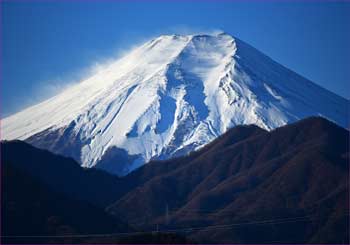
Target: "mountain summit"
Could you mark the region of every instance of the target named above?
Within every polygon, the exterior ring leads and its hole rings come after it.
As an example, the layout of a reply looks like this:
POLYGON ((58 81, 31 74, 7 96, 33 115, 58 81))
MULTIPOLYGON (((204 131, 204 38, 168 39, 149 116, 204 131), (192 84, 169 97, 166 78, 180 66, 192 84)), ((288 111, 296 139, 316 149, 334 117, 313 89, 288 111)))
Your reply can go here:
POLYGON ((164 35, 145 43, 120 59, 86 80, 45 101, 2 120, 2 139, 20 139, 42 148, 74 158, 85 167, 98 167, 123 176, 151 159, 162 159, 184 154, 200 147, 222 134, 235 125, 246 124, 255 124, 265 129, 269 130, 311 115, 320 115, 329 119, 344 127, 349 126, 348 115, 349 101, 315 84, 277 63, 247 44, 225 33, 214 35, 164 35))

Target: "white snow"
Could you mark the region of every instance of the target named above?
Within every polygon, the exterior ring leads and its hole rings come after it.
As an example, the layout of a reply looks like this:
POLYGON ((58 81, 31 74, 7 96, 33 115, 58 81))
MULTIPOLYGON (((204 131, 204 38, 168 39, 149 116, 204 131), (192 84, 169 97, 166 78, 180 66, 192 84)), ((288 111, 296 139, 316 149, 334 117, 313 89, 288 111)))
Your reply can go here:
POLYGON ((84 145, 81 150, 80 160, 83 166, 90 167, 94 166, 109 148, 113 146, 124 149, 131 155, 140 156, 121 174, 125 174, 153 158, 167 158, 183 150, 182 154, 202 146, 235 125, 244 124, 255 124, 269 130, 304 117, 312 115, 322 115, 345 127, 349 125, 348 112, 349 101, 342 98, 316 85, 278 64, 245 43, 225 33, 214 35, 165 35, 152 40, 137 48, 121 59, 106 67, 90 78, 37 105, 32 106, 1 121, 2 139, 25 139, 46 130, 54 130, 64 128, 74 122, 73 132, 84 145))

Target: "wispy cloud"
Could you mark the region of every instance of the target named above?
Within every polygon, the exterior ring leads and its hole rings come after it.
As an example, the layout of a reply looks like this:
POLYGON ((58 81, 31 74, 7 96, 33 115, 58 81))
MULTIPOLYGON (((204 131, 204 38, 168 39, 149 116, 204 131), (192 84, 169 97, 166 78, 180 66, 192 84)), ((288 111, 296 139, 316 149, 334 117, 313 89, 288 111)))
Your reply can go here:
MULTIPOLYGON (((104 69, 129 53, 144 43, 158 36, 166 34, 169 35, 171 34, 188 35, 209 34, 214 35, 224 32, 219 29, 214 29, 191 27, 184 25, 178 25, 162 29, 156 29, 151 33, 146 34, 136 31, 138 30, 130 31, 128 35, 120 38, 124 40, 122 43, 117 43, 115 47, 111 47, 108 55, 102 56, 97 52, 92 56, 90 65, 68 72, 70 73, 60 74, 54 77, 40 81, 35 83, 33 91, 28 91, 31 95, 19 101, 22 104, 14 111, 19 111, 18 108, 23 109, 38 103, 44 101, 85 80, 104 69)), ((9 113, 2 113, 2 116, 8 116, 9 113)))
POLYGON ((207 28, 191 27, 184 25, 180 25, 176 26, 170 27, 169 28, 167 31, 167 32, 175 34, 184 35, 198 35, 203 34, 216 35, 223 32, 223 30, 215 28, 207 28))

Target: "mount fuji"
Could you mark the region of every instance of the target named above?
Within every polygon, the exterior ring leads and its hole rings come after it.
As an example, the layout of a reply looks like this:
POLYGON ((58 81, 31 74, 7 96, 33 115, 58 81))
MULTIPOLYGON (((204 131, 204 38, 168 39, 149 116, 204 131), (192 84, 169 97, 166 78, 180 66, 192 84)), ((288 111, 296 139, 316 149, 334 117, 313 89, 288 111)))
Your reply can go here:
POLYGON ((317 85, 277 63, 244 42, 225 33, 213 35, 164 35, 147 42, 115 62, 103 68, 98 73, 55 96, 45 101, 1 120, 1 137, 6 140, 21 139, 35 146, 74 158, 84 167, 98 167, 120 176, 125 175, 153 159, 165 159, 186 154, 203 146, 222 134, 235 125, 255 124, 262 128, 270 130, 312 115, 325 117, 343 127, 349 127, 349 101, 317 85))

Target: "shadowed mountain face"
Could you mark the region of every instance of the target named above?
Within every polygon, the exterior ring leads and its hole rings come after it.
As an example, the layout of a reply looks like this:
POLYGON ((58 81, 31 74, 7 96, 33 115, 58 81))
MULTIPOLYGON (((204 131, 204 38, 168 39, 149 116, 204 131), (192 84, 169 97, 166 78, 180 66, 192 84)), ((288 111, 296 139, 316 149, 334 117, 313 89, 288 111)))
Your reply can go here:
POLYGON ((99 207, 104 207, 114 200, 114 196, 119 196, 121 188, 113 188, 116 186, 120 186, 120 179, 101 170, 95 169, 88 169, 80 167, 80 165, 72 159, 53 154, 49 151, 38 149, 30 145, 20 141, 12 141, 1 144, 1 159, 2 163, 11 165, 29 174, 54 189, 65 193, 71 197, 76 198, 90 202, 99 207))
POLYGON ((349 132, 322 118, 311 118, 268 132, 253 126, 236 127, 199 151, 188 156, 167 161, 150 163, 126 177, 132 181, 139 180, 139 185, 108 208, 111 213, 143 228, 154 227, 157 223, 164 229, 191 228, 190 237, 198 242, 244 243, 270 243, 274 242, 293 243, 313 242, 318 243, 340 243, 348 240, 348 190, 349 132))
MULTIPOLYGON (((348 183, 349 161, 349 132, 324 119, 312 117, 268 132, 254 125, 235 127, 201 149, 183 157, 162 161, 153 161, 121 179, 95 169, 83 169, 71 159, 61 157, 33 147, 23 142, 5 142, 1 144, 1 159, 4 166, 10 166, 35 178, 55 191, 62 193, 66 196, 106 208, 107 212, 138 230, 153 231, 158 227, 159 231, 177 233, 193 242, 237 243, 348 243, 349 193, 348 183)), ((164 240, 147 235, 140 235, 124 242, 137 241, 146 237, 154 241, 188 241, 168 236, 164 240)), ((7 187, 19 185, 21 178, 12 178, 13 183, 7 187)), ((21 208, 31 201, 24 198, 21 208)), ((10 179, 3 178, 5 188, 10 179)), ((112 242, 97 238, 96 242, 112 242)), ((3 227, 10 221, 2 219, 3 227)), ((37 189, 27 191, 36 194, 37 189)), ((14 189, 7 189, 9 194, 14 189)), ((39 197, 31 194, 34 199, 39 197)))
POLYGON ((107 214, 103 209, 100 209, 89 203, 71 198, 50 188, 30 175, 11 165, 5 163, 2 169, 2 202, 1 206, 2 216, 1 225, 2 229, 1 233, 5 236, 1 242, 4 243, 67 243, 76 242, 81 243, 88 240, 88 237, 74 237, 80 235, 102 233, 125 232, 130 232, 131 230, 128 225, 107 214))
MULTIPOLYGON (((81 168, 75 169, 78 164, 68 159, 32 147, 22 142, 10 142, 2 144, 2 161, 1 178, 2 182, 1 199, 1 244, 17 244, 22 243, 26 244, 55 243, 113 243, 141 243, 145 242, 158 243, 193 243, 184 237, 171 233, 156 233, 140 232, 130 227, 127 223, 123 222, 107 213, 103 209, 92 204, 94 202, 98 203, 93 195, 88 201, 84 195, 73 196, 71 192, 78 188, 81 184, 72 184, 73 176, 84 182, 87 178, 91 181, 101 181, 101 175, 108 179, 108 174, 100 175, 96 172, 87 171, 81 168), (36 169, 33 160, 39 161, 35 164, 47 164, 52 166, 62 180, 58 182, 54 178, 51 182, 43 178, 44 172, 34 175, 23 166, 17 164, 18 159, 11 154, 16 149, 17 155, 21 156, 22 162, 36 169), (62 170, 73 171, 75 175, 69 174, 65 175, 55 167, 54 162, 46 161, 56 159, 62 164, 62 170), (69 191, 64 187, 64 182, 71 183, 73 190, 69 191), (10 158, 3 158, 4 154, 10 158), (103 234, 97 236, 94 234, 103 234)), ((110 188, 115 186, 107 181, 110 188)))

